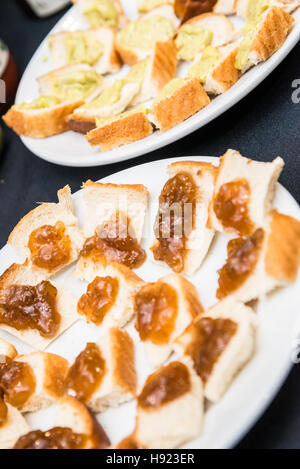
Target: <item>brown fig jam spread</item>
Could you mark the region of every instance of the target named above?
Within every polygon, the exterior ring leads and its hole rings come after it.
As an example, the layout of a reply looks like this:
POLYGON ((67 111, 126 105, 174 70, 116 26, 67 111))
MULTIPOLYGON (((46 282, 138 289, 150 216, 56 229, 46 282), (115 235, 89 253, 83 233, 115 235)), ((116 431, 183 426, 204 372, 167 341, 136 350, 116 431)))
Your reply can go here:
POLYGON ((39 431, 33 431, 19 438, 17 442, 14 447, 14 449, 27 449, 38 450, 63 449, 61 450, 81 449, 85 446, 87 439, 85 435, 74 433, 70 428, 56 427, 45 432, 39 431))
POLYGON ((191 326, 192 340, 190 344, 187 348, 186 352, 193 360, 195 370, 202 379, 205 384, 210 376, 216 363, 227 346, 237 331, 237 324, 231 320, 220 318, 214 319, 207 317, 205 317, 198 320, 197 323, 191 326))
POLYGON ((14 407, 19 408, 23 406, 35 391, 36 385, 36 381, 31 366, 25 363, 16 361, 12 361, 1 368, 0 379, 0 389, 3 393, 7 402, 14 407))
POLYGON ((118 213, 115 220, 107 222, 99 229, 96 232, 94 236, 86 240, 81 255, 85 257, 92 255, 105 257, 108 261, 122 264, 132 269, 140 267, 146 261, 146 253, 140 246, 136 238, 131 236, 128 229, 130 223, 129 219, 118 213))
POLYGON ((7 406, 3 399, 0 396, 0 428, 1 430, 1 426, 4 425, 7 419, 8 411, 7 406))
POLYGON ((168 343, 174 328, 178 312, 178 303, 176 291, 170 286, 162 282, 159 282, 147 285, 138 292, 135 298, 135 309, 137 316, 136 328, 142 341, 150 341, 153 343, 158 345, 168 343))
POLYGON ((189 372, 186 366, 179 362, 173 362, 162 368, 150 376, 147 380, 141 394, 138 398, 138 405, 144 409, 149 410, 153 410, 171 402, 181 397, 190 391, 191 385, 189 372))
POLYGON ((83 402, 87 402, 93 394, 100 386, 104 377, 106 369, 106 365, 104 360, 98 347, 95 343, 88 343, 85 349, 79 355, 70 369, 66 381, 67 387, 75 393, 77 399, 83 402))
POLYGON ((118 295, 119 287, 118 279, 108 276, 104 278, 100 277, 96 277, 94 281, 88 286, 87 291, 80 299, 78 303, 78 313, 86 316, 88 322, 92 322, 98 325, 102 323, 106 315, 114 304, 118 295))
POLYGON ((217 195, 214 201, 214 210, 217 217, 225 228, 229 228, 234 230, 241 236, 247 236, 251 234, 254 228, 254 226, 249 216, 249 205, 251 194, 249 183, 246 179, 240 179, 225 184, 221 186, 217 195))
POLYGON ((65 234, 66 229, 64 224, 61 222, 57 222, 55 226, 45 225, 33 231, 30 236, 28 246, 31 253, 31 259, 34 264, 39 267, 51 271, 64 266, 70 262, 71 256, 71 242, 69 236, 65 234))
POLYGON ((197 191, 197 187, 192 177, 187 173, 181 172, 169 180, 165 185, 159 197, 159 210, 155 226, 155 233, 158 243, 153 249, 154 260, 165 262, 174 272, 181 273, 184 269, 184 263, 186 251, 186 240, 194 226, 197 191))
POLYGON ((60 326, 61 317, 57 310, 57 289, 49 282, 45 281, 35 286, 31 286, 13 285, 9 287, 0 294, 0 323, 10 326, 18 330, 26 330, 31 329, 36 330, 44 337, 48 339, 55 337, 60 326))
POLYGON ((251 236, 245 239, 240 238, 230 241, 228 245, 228 258, 224 266, 219 271, 219 287, 217 291, 217 298, 221 299, 236 291, 249 277, 253 272, 258 262, 265 235, 263 229, 257 229, 251 236))

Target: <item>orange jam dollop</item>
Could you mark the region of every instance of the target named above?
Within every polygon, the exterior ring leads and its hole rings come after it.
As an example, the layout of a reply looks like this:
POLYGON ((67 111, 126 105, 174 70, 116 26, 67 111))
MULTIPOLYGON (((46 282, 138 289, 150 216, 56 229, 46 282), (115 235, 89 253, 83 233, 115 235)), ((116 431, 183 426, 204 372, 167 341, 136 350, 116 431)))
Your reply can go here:
POLYGON ((92 322, 98 325, 102 323, 106 315, 115 303, 119 289, 119 284, 118 279, 109 276, 105 277, 96 277, 94 281, 88 286, 87 291, 80 299, 78 303, 78 313, 86 316, 88 322, 92 322))
POLYGON ((28 246, 31 253, 31 259, 34 265, 49 271, 55 270, 68 264, 71 259, 71 242, 69 237, 66 233, 66 226, 61 222, 57 222, 55 226, 47 225, 42 226, 32 232, 30 236, 28 246))
POLYGON ((33 431, 19 438, 17 442, 14 447, 14 449, 29 449, 40 450, 61 449, 63 450, 80 449, 84 448, 87 439, 86 435, 74 433, 70 428, 59 427, 55 427, 45 432, 39 431, 33 431))
POLYGON ((179 362, 173 362, 168 365, 160 369, 149 377, 146 382, 141 394, 138 398, 138 405, 142 408, 147 410, 156 409, 177 399, 189 392, 191 388, 191 384, 189 371, 185 365, 179 362))
POLYGON ((4 395, 5 401, 14 407, 19 408, 23 407, 35 391, 36 385, 35 377, 31 367, 26 363, 16 361, 12 361, 1 368, 0 377, 0 389, 4 395))
POLYGON ((158 243, 153 249, 154 260, 165 262, 173 271, 179 273, 183 271, 186 251, 186 240, 194 226, 195 210, 196 206, 197 188, 193 178, 187 172, 181 172, 176 175, 166 183, 159 197, 159 210, 155 226, 156 239, 158 243))
POLYGON ((210 376, 216 363, 236 333, 238 327, 236 323, 229 319, 218 318, 214 319, 208 317, 204 317, 197 320, 197 322, 191 326, 192 340, 187 348, 186 352, 193 360, 195 370, 202 379, 205 384, 210 376))
POLYGON ((106 371, 106 365, 98 346, 94 343, 88 343, 85 349, 78 356, 69 371, 66 382, 68 389, 72 390, 80 401, 87 402, 101 384, 106 371))
POLYGON ((61 321, 61 317, 57 310, 57 289, 49 282, 45 281, 35 286, 12 285, 5 289, 0 295, 0 324, 4 324, 12 327, 18 330, 36 330, 44 337, 48 339, 55 337, 60 326, 61 321))
POLYGON ((136 238, 132 237, 129 232, 128 228, 130 224, 130 220, 119 213, 117 213, 116 220, 107 222, 99 229, 97 231, 93 237, 87 239, 82 250, 81 255, 85 257, 92 255, 106 258, 109 262, 115 262, 126 266, 132 269, 138 268, 146 261, 146 254, 139 244, 136 238))
POLYGON ((219 191, 214 200, 214 210, 217 217, 225 228, 229 228, 234 230, 241 236, 247 236, 251 234, 254 228, 254 226, 249 216, 249 205, 251 193, 250 187, 248 181, 245 179, 240 179, 224 184, 220 187, 219 191))
POLYGON ((174 288, 163 282, 159 282, 147 285, 140 290, 136 295, 135 300, 135 309, 137 316, 136 328, 142 341, 150 341, 155 344, 159 345, 168 343, 171 335, 174 329, 178 311, 178 305, 177 294, 174 288))
POLYGON ((0 396, 0 428, 4 425, 7 419, 8 411, 7 406, 3 399, 0 396))
POLYGON ((249 277, 253 272, 257 264, 262 248, 265 235, 264 230, 260 228, 255 231, 251 236, 244 239, 240 238, 230 241, 228 245, 228 258, 224 266, 219 271, 219 287, 217 291, 217 298, 221 299, 229 295, 238 289, 249 277))

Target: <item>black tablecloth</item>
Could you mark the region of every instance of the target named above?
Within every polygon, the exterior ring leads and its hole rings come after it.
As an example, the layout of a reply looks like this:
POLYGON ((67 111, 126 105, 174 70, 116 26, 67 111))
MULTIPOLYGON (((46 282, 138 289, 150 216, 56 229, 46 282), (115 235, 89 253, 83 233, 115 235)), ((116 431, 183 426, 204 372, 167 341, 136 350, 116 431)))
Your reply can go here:
MULTIPOLYGON (((4 245, 10 232, 21 217, 34 207, 37 201, 56 201, 56 191, 68 183, 74 191, 79 189, 82 182, 89 178, 96 180, 117 171, 139 164, 164 158, 195 155, 222 155, 227 148, 237 149, 246 156, 264 161, 270 161, 280 154, 285 160, 286 166, 280 181, 300 203, 299 171, 300 169, 299 126, 300 104, 292 104, 292 82, 300 76, 300 43, 285 60, 269 78, 247 97, 212 123, 191 135, 167 147, 126 162, 95 168, 69 168, 52 165, 39 159, 25 148, 18 137, 5 127, 5 146, 0 162, 0 248, 4 245)), ((300 390, 299 369, 296 365, 274 402, 262 418, 240 444, 238 448, 300 448, 300 390)), ((42 20, 28 14, 24 9, 20 8, 18 0, 1 0, 0 36, 8 45, 22 73, 36 48, 62 14, 42 20)))

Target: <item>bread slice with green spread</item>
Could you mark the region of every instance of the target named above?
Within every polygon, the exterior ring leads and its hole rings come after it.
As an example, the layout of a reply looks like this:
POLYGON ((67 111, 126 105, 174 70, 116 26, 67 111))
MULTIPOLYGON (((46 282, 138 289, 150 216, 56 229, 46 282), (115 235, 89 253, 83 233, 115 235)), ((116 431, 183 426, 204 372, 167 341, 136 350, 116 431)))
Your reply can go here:
POLYGON ((143 107, 138 107, 137 109, 133 109, 120 114, 121 115, 108 119, 102 119, 96 120, 96 128, 87 133, 86 138, 91 146, 100 146, 101 151, 108 151, 114 148, 140 140, 147 137, 153 133, 153 127, 147 117, 147 110, 143 107))
POLYGON ((140 61, 145 59, 151 55, 152 51, 155 46, 156 42, 165 42, 173 38, 175 32, 179 25, 179 21, 175 14, 172 5, 162 5, 139 18, 138 20, 130 22, 124 29, 117 34, 116 41, 116 47, 123 61, 127 64, 131 66, 140 61))
POLYGON ((14 105, 3 117, 4 122, 18 134, 27 137, 39 139, 40 138, 45 138, 62 133, 68 130, 67 116, 73 113, 74 110, 83 104, 83 100, 75 100, 63 101, 54 96, 41 96, 34 100, 14 105))
POLYGON ((124 28, 128 20, 123 10, 120 0, 72 0, 79 10, 83 15, 91 27, 95 28, 103 26, 107 26, 119 29, 124 28))
POLYGON ((155 100, 150 111, 149 117, 152 123, 163 132, 166 131, 190 117, 210 103, 210 100, 200 83, 198 79, 194 78, 187 79, 179 78, 175 78, 166 85, 155 100))
POLYGON ((54 68, 58 68, 75 63, 85 63, 93 67, 100 74, 115 73, 120 70, 121 64, 115 48, 115 33, 111 28, 107 27, 96 28, 83 31, 62 32, 55 34, 51 34, 49 40, 49 46, 54 68))
POLYGON ((232 41, 235 31, 232 22, 224 15, 216 13, 205 13, 189 20, 180 27, 177 33, 175 41, 179 58, 183 60, 190 61, 194 60, 196 56, 208 46, 218 47, 219 46, 224 45, 232 41))
POLYGON ((274 54, 282 45, 285 41, 293 26, 294 18, 288 13, 284 9, 273 6, 266 9, 263 5, 260 11, 258 9, 248 21, 244 29, 243 36, 237 55, 235 64, 236 68, 244 73, 250 68, 266 60, 274 54))
POLYGON ((157 7, 165 4, 169 4, 173 6, 174 6, 175 2, 175 0, 138 0, 138 11, 141 13, 146 13, 152 10, 157 7))
POLYGON ((96 70, 87 64, 74 64, 65 66, 37 78, 39 89, 41 95, 50 95, 62 100, 75 99, 84 100, 91 99, 100 93, 104 85, 104 80, 101 75, 98 74, 96 70))
POLYGON ((251 15, 263 7, 276 6, 283 9, 288 13, 292 13, 298 8, 300 4, 300 0, 236 0, 235 3, 236 14, 244 19, 248 20, 251 15))
POLYGON ((238 50, 239 50, 239 44, 235 43, 220 47, 215 47, 209 46, 205 48, 203 52, 198 55, 188 71, 188 77, 199 79, 206 92, 211 95, 218 95, 224 93, 229 89, 237 82, 241 75, 241 73, 235 66, 235 62, 238 50))

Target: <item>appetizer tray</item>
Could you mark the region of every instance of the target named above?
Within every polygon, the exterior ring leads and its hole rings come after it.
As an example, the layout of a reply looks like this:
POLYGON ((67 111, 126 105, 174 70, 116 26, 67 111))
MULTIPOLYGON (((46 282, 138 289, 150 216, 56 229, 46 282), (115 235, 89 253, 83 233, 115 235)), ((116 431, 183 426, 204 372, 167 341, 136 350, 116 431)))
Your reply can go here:
MULTIPOLYGON (((280 49, 266 62, 255 67, 245 74, 230 90, 214 99, 207 107, 185 121, 164 133, 157 131, 147 138, 107 152, 102 152, 97 148, 92 148, 82 135, 72 132, 68 132, 52 137, 38 140, 22 137, 24 144, 36 155, 45 160, 56 164, 75 167, 89 167, 113 163, 130 159, 155 150, 182 138, 209 123, 238 102, 263 81, 282 61, 299 41, 300 37, 300 10, 298 9, 293 15, 296 20, 293 29, 280 49)), ((16 104, 39 97, 38 86, 35 79, 51 70, 51 63, 48 45, 48 37, 46 37, 32 58, 22 78, 16 98, 16 104)), ((85 21, 76 8, 72 7, 67 13, 57 24, 51 32, 72 31, 87 27, 85 21)), ((135 19, 137 15, 137 9, 136 0, 122 1, 125 12, 130 19, 135 19)), ((237 29, 245 24, 242 20, 235 16, 230 18, 237 29)), ((179 67, 178 76, 184 76, 187 66, 187 62, 179 67)), ((124 69, 120 73, 124 74, 124 69)))
MULTIPOLYGON (((209 406, 206 411, 202 436, 188 443, 184 448, 230 448, 237 444, 271 402, 286 378, 292 366, 292 357, 297 345, 296 340, 300 331, 299 300, 300 276, 291 287, 277 291, 256 305, 256 311, 259 321, 256 349, 254 357, 238 376, 218 404, 209 406)), ((153 224, 155 219, 160 191, 167 180, 167 167, 174 159, 146 163, 115 174, 102 180, 102 182, 129 184, 137 183, 146 185, 150 192, 150 201, 144 233, 143 247, 148 251, 153 239, 153 224)), ((224 263, 226 256, 226 247, 229 237, 218 234, 207 258, 199 272, 191 280, 197 289, 204 307, 208 308, 216 303, 217 271, 224 263)), ((56 353, 72 361, 85 346, 87 342, 95 341, 99 335, 99 328, 80 320, 59 338, 53 342, 47 351, 56 353)), ((106 432, 114 445, 133 431, 135 422, 135 402, 131 402, 97 415, 106 432)), ((274 206, 283 213, 300 219, 300 208, 290 194, 278 184, 274 206)), ((135 341, 137 368, 140 386, 151 371, 147 364, 144 352, 144 348, 132 323, 126 328, 135 341)), ((54 278, 56 284, 64 287, 70 291, 78 298, 84 292, 85 284, 71 276, 74 266, 65 270, 54 278)), ((170 272, 169 269, 153 263, 148 256, 146 263, 135 272, 146 281, 153 281, 170 272)), ((28 416, 28 421, 33 429, 47 430, 53 424, 54 414, 53 407, 28 416)), ((10 247, 6 246, 0 252, 0 269, 1 273, 15 261, 21 261, 10 247)), ((15 345, 19 353, 32 352, 30 348, 7 333, 0 331, 0 336, 15 345)), ((83 224, 84 214, 84 207, 81 190, 73 196, 79 221, 83 224)), ((218 165, 219 159, 208 157, 192 157, 177 159, 182 160, 206 161, 218 165)))

